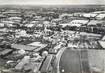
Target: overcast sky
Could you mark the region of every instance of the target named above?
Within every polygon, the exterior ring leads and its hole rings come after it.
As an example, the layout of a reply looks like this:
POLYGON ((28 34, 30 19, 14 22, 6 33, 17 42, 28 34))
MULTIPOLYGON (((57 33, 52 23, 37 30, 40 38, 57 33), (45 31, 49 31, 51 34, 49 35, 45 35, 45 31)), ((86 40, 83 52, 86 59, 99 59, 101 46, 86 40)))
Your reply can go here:
POLYGON ((41 5, 39 4, 48 5, 60 5, 71 4, 69 5, 74 4, 74 5, 77 4, 105 4, 105 0, 0 0, 0 5, 7 4, 18 4, 23 5, 21 4, 28 5, 41 5))

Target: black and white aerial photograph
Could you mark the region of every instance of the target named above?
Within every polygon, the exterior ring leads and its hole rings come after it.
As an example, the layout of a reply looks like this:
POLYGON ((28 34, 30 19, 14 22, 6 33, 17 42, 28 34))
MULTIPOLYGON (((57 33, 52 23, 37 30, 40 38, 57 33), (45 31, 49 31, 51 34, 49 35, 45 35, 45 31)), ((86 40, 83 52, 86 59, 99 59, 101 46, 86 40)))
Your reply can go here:
POLYGON ((0 0, 0 73, 105 73, 105 0, 0 0))

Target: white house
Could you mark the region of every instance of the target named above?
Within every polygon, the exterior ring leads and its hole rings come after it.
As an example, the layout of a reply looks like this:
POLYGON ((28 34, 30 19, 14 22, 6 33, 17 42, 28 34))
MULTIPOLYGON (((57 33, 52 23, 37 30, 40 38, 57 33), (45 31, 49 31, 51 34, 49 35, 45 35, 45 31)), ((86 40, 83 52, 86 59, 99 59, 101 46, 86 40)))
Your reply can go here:
POLYGON ((82 16, 88 18, 92 17, 93 18, 97 16, 99 14, 93 13, 85 13, 83 14, 82 15, 82 16))
POLYGON ((72 25, 69 26, 74 26, 81 27, 79 26, 84 25, 88 23, 90 21, 88 20, 73 20, 69 23, 72 25))
POLYGON ((68 24, 68 26, 72 24, 68 23, 64 23, 62 24, 58 24, 61 25, 63 27, 67 26, 68 24))
POLYGON ((0 27, 4 27, 4 23, 0 23, 0 27))
POLYGON ((66 25, 70 26, 72 26, 81 27, 79 26, 84 25, 88 23, 90 21, 88 20, 73 20, 69 23, 59 24, 60 25, 63 27, 68 26, 66 25))
POLYGON ((98 13, 96 14, 105 13, 105 11, 96 11, 91 13, 98 13))
POLYGON ((96 16, 96 19, 100 20, 105 18, 105 14, 100 14, 96 16))
POLYGON ((12 24, 16 22, 10 21, 6 20, 8 21, 2 21, 2 23, 3 23, 9 27, 12 27, 14 25, 12 24))
POLYGON ((35 26, 35 24, 27 24, 24 26, 31 28, 35 26))
POLYGON ((105 21, 101 20, 92 20, 87 24, 90 25, 95 25, 99 24, 103 25, 105 22, 105 21))
POLYGON ((70 16, 70 17, 74 15, 72 14, 70 14, 64 13, 60 15, 59 18, 61 19, 66 16, 70 16))

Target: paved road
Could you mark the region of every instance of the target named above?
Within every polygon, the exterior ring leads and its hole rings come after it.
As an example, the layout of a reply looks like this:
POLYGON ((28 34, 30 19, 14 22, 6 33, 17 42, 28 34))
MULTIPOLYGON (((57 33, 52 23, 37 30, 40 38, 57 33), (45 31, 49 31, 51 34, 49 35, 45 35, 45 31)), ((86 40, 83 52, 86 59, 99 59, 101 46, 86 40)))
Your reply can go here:
POLYGON ((59 71, 59 65, 60 59, 63 53, 66 49, 66 47, 62 47, 57 54, 56 57, 57 58, 56 61, 57 73, 61 73, 59 71))

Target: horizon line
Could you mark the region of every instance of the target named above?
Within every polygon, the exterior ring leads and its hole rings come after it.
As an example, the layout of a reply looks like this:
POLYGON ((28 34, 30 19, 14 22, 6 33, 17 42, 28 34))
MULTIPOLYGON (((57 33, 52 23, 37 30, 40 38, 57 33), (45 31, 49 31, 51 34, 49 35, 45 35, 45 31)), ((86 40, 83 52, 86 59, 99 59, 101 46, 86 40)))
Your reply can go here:
POLYGON ((62 5, 60 6, 67 5, 75 5, 73 6, 80 5, 105 5, 105 4, 0 4, 0 6, 3 5, 20 5, 20 6, 24 5, 35 6, 40 6, 38 5, 44 6, 42 5, 47 6, 55 6, 56 5, 57 6, 62 5))

